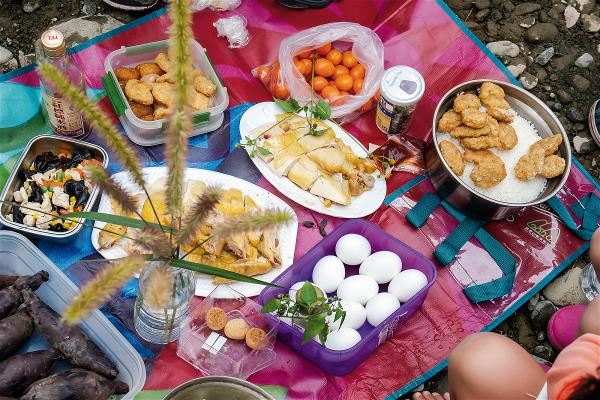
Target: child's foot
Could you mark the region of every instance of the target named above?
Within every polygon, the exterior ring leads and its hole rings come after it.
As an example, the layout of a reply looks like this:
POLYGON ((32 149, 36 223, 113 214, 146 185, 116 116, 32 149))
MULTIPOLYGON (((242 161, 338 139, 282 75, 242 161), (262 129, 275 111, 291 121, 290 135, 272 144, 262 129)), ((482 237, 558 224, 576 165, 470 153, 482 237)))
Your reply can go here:
POLYGON ((442 395, 436 392, 430 393, 432 392, 424 391, 422 392, 418 392, 414 393, 412 399, 415 400, 450 400, 450 395, 449 393, 445 393, 442 395))

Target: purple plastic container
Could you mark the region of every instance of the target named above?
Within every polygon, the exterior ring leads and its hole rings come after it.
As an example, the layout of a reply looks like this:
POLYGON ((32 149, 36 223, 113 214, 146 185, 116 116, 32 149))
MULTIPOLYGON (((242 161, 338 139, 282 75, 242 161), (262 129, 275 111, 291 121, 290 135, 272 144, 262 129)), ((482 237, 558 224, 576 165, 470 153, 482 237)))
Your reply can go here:
MULTIPOLYGON (((436 268, 430 260, 370 222, 363 220, 350 220, 339 226, 271 283, 287 288, 300 281, 311 281, 313 269, 318 260, 327 255, 335 255, 335 247, 337 240, 346 234, 353 233, 362 235, 368 239, 374 252, 386 250, 399 254, 403 264, 403 270, 417 269, 424 273, 429 282, 426 286, 379 325, 375 328, 366 321, 358 331, 362 338, 360 342, 350 349, 339 351, 327 349, 314 340, 302 345, 303 331, 284 322, 279 325, 278 338, 294 349, 305 358, 317 365, 326 372, 333 375, 344 375, 349 373, 355 368, 388 338, 393 335, 397 327, 403 324, 423 303, 430 287, 436 279, 436 268)), ((258 302, 262 305, 281 293, 287 294, 288 289, 268 287, 261 292, 258 302)), ((346 277, 358 274, 358 267, 346 267, 346 277)), ((387 284, 380 286, 380 292, 387 291, 387 284)), ((272 314, 267 317, 277 319, 272 314)))

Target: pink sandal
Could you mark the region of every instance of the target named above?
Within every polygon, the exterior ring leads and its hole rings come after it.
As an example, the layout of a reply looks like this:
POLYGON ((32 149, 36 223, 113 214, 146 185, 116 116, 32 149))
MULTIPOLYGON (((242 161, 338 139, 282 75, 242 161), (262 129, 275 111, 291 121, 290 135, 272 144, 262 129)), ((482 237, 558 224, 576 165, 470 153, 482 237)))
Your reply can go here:
POLYGON ((577 336, 578 327, 586 307, 585 305, 571 305, 559 309, 551 318, 548 323, 547 330, 548 339, 553 346, 559 351, 565 348, 575 340, 577 336))

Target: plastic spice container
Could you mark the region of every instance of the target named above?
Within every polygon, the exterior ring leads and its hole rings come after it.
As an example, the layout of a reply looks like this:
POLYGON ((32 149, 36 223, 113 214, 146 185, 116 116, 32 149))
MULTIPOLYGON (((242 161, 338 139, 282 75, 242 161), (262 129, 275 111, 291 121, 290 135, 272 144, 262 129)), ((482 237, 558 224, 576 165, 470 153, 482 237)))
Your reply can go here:
POLYGON ((424 93, 425 89, 425 81, 421 74, 416 70, 407 66, 395 66, 385 71, 381 83, 380 90, 381 96, 376 113, 376 123, 380 130, 389 135, 401 134, 406 132, 413 112, 424 93))

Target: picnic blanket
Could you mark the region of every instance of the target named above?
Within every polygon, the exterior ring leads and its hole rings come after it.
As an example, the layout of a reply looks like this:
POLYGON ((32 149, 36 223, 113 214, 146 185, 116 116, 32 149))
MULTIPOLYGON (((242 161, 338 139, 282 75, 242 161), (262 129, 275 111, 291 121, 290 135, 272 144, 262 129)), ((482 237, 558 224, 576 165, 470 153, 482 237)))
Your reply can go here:
MULTIPOLYGON (((277 359, 274 364, 250 377, 252 382, 268 386, 279 398, 298 399, 365 399, 398 398, 444 367, 449 353, 467 334, 483 330, 491 330, 587 249, 588 244, 569 229, 548 207, 533 207, 506 220, 495 222, 485 228, 512 253, 518 262, 514 288, 509 294, 497 300, 473 305, 461 291, 470 284, 484 282, 499 276, 500 271, 477 239, 470 239, 457 255, 456 262, 438 270, 438 278, 421 309, 351 374, 341 377, 329 376, 281 343, 276 344, 277 359), (543 235, 538 225, 546 226, 543 235)), ((224 125, 214 133, 190 139, 189 167, 219 170, 253 182, 283 198, 259 173, 243 151, 233 147, 239 139, 238 121, 251 102, 268 101, 270 95, 250 73, 251 68, 276 58, 280 41, 290 34, 319 24, 342 20, 360 23, 373 29, 381 38, 385 47, 385 66, 409 65, 419 70, 425 78, 427 88, 408 133, 425 141, 431 137, 431 118, 436 104, 447 90, 465 80, 481 78, 515 81, 499 61, 469 32, 441 0, 344 0, 321 10, 296 11, 281 7, 271 0, 246 0, 233 13, 246 16, 252 39, 245 49, 229 49, 225 40, 217 38, 212 23, 224 15, 205 10, 195 14, 193 27, 196 39, 207 49, 215 67, 228 89, 231 108, 226 111, 224 125)), ((26 142, 33 136, 48 131, 40 112, 38 80, 33 67, 0 76, 0 186, 8 174, 26 142)), ((458 221, 448 211, 438 208, 431 216, 432 223, 418 229, 406 222, 404 215, 432 188, 426 176, 397 173, 388 182, 388 200, 370 219, 386 230, 433 259, 433 249, 456 228, 458 221)), ((102 107, 114 117, 109 101, 102 97, 101 77, 104 73, 103 60, 113 49, 164 39, 170 22, 163 9, 130 24, 70 49, 72 56, 83 68, 90 95, 98 98, 102 107)), ((133 299, 136 285, 132 282, 102 310, 142 355, 148 367, 147 389, 168 389, 201 374, 175 356, 175 343, 162 347, 143 342, 132 330, 133 299)), ((35 244, 80 285, 103 265, 85 260, 99 257, 90 243, 91 228, 85 228, 71 243, 59 245, 39 239, 35 244)), ((558 198, 568 206, 581 204, 586 194, 598 192, 598 184, 576 162, 567 185, 558 198)), ((372 111, 344 127, 366 145, 382 143, 386 138, 375 126, 372 111)), ((321 239, 319 231, 300 225, 295 257, 303 254, 321 239)), ((135 147, 146 166, 163 165, 163 146, 135 147)), ((324 217, 284 198, 295 210, 300 221, 321 221, 324 217)), ((582 219, 582 208, 573 207, 572 215, 577 225, 582 219)), ((327 232, 341 222, 327 216, 327 232)), ((114 173, 121 169, 112 156, 109 168, 114 173)), ((86 140, 102 144, 102 140, 92 133, 86 140)))

